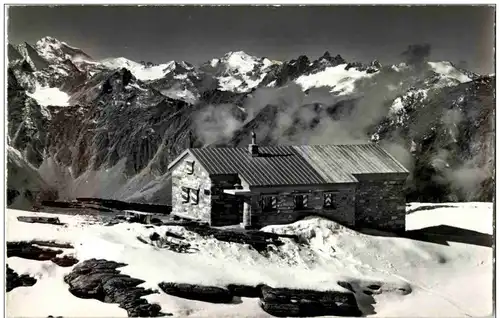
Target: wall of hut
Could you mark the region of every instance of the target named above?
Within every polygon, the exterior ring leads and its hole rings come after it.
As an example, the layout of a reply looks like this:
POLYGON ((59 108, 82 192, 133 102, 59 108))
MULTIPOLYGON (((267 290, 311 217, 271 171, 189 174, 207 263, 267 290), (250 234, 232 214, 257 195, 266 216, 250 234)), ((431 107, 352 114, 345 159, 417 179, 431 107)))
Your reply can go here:
POLYGON ((185 159, 181 160, 177 165, 172 168, 172 213, 178 215, 210 223, 211 207, 211 181, 209 176, 205 169, 198 163, 194 157, 188 155, 185 159), (189 200, 186 202, 184 189, 189 189, 189 200), (195 196, 192 194, 197 194, 197 201, 195 196))
POLYGON ((311 215, 321 216, 349 226, 354 225, 355 219, 355 185, 345 185, 332 188, 320 189, 284 189, 276 188, 260 189, 261 193, 252 197, 251 212, 252 225, 258 227, 275 224, 283 224, 290 223, 311 215), (264 211, 262 205, 262 198, 267 196, 276 197, 276 210, 264 211), (298 208, 295 203, 295 195, 307 196, 307 207, 303 208, 298 208), (331 206, 325 206, 325 194, 331 194, 331 198, 333 203, 331 206))
POLYGON ((406 203, 405 198, 402 192, 404 180, 363 180, 358 183, 356 195, 356 226, 360 227, 363 226, 393 231, 405 231, 406 203))

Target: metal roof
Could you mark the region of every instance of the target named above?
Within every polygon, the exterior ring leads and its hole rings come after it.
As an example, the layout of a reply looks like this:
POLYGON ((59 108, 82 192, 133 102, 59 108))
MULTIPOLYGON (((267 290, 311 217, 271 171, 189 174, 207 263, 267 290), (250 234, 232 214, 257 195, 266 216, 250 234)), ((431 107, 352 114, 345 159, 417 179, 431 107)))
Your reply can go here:
POLYGON ((388 153, 376 144, 357 144, 353 145, 315 145, 293 146, 259 146, 259 157, 252 157, 246 148, 192 148, 187 151, 193 154, 210 175, 227 174, 237 174, 251 186, 265 186, 308 185, 339 183, 350 183, 357 182, 356 175, 365 174, 408 173, 408 170, 388 153))
POLYGON ((280 146, 276 147, 259 147, 259 157, 252 157, 246 148, 193 148, 189 150, 194 155, 209 174, 239 174, 241 178, 251 186, 286 185, 291 185, 304 184, 302 185, 322 184, 326 182, 322 176, 291 146, 280 146))
POLYGON ((399 173, 408 173, 408 170, 382 148, 375 144, 355 144, 351 145, 322 145, 300 146, 294 146, 301 154, 325 179, 329 183, 348 182, 353 179, 356 183, 355 175, 360 174, 376 174, 399 173))

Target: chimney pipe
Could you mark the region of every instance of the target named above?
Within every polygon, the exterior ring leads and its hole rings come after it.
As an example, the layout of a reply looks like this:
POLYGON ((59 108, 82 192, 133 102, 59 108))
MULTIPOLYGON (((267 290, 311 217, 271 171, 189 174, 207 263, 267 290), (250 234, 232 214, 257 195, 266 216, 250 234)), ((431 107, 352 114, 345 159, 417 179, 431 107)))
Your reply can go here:
POLYGON ((254 157, 258 157, 259 155, 259 151, 258 146, 256 143, 256 135, 254 131, 253 130, 251 135, 252 137, 252 141, 250 145, 249 143, 248 149, 250 154, 254 157))

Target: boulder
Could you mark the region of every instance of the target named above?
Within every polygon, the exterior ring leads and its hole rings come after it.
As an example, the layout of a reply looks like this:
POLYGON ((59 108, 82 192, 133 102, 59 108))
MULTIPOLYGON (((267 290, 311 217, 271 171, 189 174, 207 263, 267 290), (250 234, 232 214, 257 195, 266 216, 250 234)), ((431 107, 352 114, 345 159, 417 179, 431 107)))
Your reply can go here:
POLYGON ((20 275, 6 265, 6 292, 9 292, 15 288, 23 286, 33 286, 37 281, 35 278, 28 275, 22 274, 24 275, 20 275))
POLYGON ((262 296, 261 287, 261 285, 253 286, 238 284, 228 284, 227 288, 233 296, 242 297, 254 298, 258 298, 262 296))
POLYGON ((69 267, 74 265, 78 263, 79 261, 79 260, 72 256, 65 255, 61 257, 55 257, 51 259, 51 261, 59 266, 64 267, 69 267))
POLYGON ((156 317, 166 315, 161 312, 161 307, 157 304, 151 304, 141 297, 155 293, 155 291, 137 286, 145 282, 143 280, 134 278, 120 273, 117 269, 127 265, 125 264, 99 259, 86 260, 74 267, 72 271, 64 277, 64 281, 69 285, 69 291, 78 298, 90 298, 99 300, 108 303, 119 303, 120 307, 126 310, 129 317, 156 317))
POLYGON ((19 222, 34 223, 40 223, 56 225, 64 225, 64 224, 60 222, 59 218, 55 217, 41 217, 23 216, 18 216, 17 218, 19 222))
POLYGON ((192 284, 174 283, 167 283, 163 282, 158 285, 165 293, 178 297, 194 300, 196 300, 214 303, 231 303, 233 299, 233 296, 228 289, 217 287, 192 284))
POLYGON ((34 260, 39 260, 41 261, 46 260, 50 260, 63 252, 62 250, 47 249, 38 247, 34 245, 30 242, 21 241, 19 242, 7 242, 7 257, 17 257, 34 260))
POLYGON ((353 293, 348 293, 336 291, 319 291, 298 289, 278 288, 273 288, 265 285, 261 287, 262 295, 260 303, 262 309, 271 315, 280 316, 346 316, 357 317, 362 315, 353 293))

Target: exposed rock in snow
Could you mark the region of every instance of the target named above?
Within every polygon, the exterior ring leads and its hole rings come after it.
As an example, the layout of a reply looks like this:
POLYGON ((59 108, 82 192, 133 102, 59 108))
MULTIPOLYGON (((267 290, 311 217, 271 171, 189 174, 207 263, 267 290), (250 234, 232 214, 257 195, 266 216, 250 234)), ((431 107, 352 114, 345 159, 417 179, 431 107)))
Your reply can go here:
POLYGON ((152 317, 163 316, 160 305, 156 304, 150 304, 142 297, 155 292, 152 290, 147 290, 137 286, 145 281, 122 274, 116 269, 127 265, 110 261, 94 259, 90 259, 85 261, 73 268, 71 272, 64 277, 64 281, 70 286, 69 291, 77 297, 86 299, 89 298, 97 299, 106 303, 119 303, 121 308, 126 309, 129 317, 152 317))
POLYGON ((32 286, 36 283, 36 279, 30 276, 25 274, 21 275, 19 275, 7 265, 6 266, 6 292, 10 292, 11 291, 15 288, 24 286, 27 287, 32 286))

